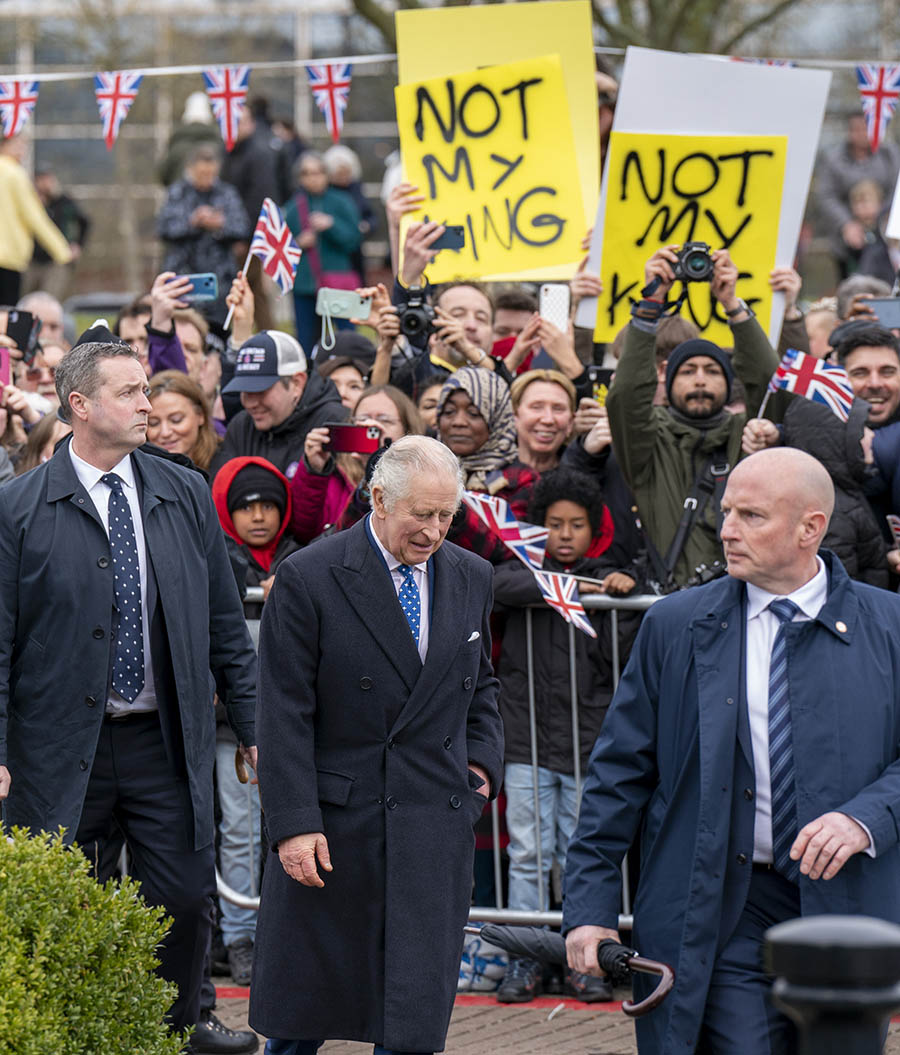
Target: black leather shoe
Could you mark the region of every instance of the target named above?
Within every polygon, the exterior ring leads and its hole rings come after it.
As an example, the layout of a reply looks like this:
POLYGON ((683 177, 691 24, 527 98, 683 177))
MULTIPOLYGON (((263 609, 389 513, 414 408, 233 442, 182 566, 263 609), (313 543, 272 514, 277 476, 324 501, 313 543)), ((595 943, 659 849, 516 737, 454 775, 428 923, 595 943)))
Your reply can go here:
POLYGON ((201 1012, 201 1017, 197 1024, 185 1051, 189 1055, 251 1055, 258 1051, 259 1043, 258 1037, 250 1030, 234 1031, 225 1026, 212 1011, 201 1012))

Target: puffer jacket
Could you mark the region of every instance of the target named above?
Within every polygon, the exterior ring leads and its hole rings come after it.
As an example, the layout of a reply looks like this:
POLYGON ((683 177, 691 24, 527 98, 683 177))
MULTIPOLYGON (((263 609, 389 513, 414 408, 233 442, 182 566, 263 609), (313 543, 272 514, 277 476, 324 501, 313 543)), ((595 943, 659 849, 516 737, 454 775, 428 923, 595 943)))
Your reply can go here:
POLYGON ((783 424, 783 444, 803 450, 818 459, 828 471, 835 488, 835 509, 821 545, 836 553, 850 577, 883 588, 889 586, 889 572, 885 554, 888 548, 864 492, 864 487, 869 475, 860 443, 869 411, 869 403, 855 398, 847 423, 843 422, 825 406, 794 395, 785 410, 783 424))

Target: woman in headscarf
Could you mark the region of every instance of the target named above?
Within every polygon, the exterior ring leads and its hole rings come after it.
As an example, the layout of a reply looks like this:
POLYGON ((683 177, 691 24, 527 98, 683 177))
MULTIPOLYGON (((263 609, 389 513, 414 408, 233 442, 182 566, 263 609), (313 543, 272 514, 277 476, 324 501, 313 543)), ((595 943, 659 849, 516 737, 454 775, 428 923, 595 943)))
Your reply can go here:
POLYGON ((449 377, 441 390, 437 420, 439 437, 457 456, 461 465, 467 489, 486 493, 504 498, 517 519, 524 520, 533 489, 539 476, 536 470, 518 461, 518 440, 509 387, 496 373, 476 367, 463 367, 449 377))

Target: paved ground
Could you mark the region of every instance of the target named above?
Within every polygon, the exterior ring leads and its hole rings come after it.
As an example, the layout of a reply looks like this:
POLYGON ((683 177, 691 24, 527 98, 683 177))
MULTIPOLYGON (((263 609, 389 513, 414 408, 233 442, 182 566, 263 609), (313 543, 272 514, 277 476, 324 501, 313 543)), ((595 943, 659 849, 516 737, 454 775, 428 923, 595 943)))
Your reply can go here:
MULTIPOLYGON (((446 1046, 446 1055, 598 1055, 636 1055, 632 1024, 616 1005, 586 1005, 574 1001, 545 997, 526 1005, 510 1006, 498 1005, 491 996, 464 995, 457 998, 446 1046)), ((247 990, 220 989, 217 1012, 224 1023, 234 1029, 247 1028, 247 990)), ((330 1041, 321 1048, 322 1055, 360 1055, 371 1052, 371 1046, 346 1042, 330 1041)), ((900 1020, 891 1025, 885 1055, 900 1055, 900 1020)), ((628 995, 624 990, 616 993, 619 999, 628 995)))

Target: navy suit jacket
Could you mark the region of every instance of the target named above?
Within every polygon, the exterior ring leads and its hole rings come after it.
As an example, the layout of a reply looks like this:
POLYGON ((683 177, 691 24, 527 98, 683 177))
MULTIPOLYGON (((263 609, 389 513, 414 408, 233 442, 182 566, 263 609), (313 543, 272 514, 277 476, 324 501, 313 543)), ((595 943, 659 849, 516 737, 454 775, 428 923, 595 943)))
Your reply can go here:
MULTIPOLYGON (((634 943, 644 954, 670 963, 676 970, 676 990, 658 1010, 636 1022, 642 1054, 695 1049, 715 954, 732 932, 746 900, 752 866, 755 787, 745 692, 745 586, 730 576, 665 598, 648 611, 591 758, 577 829, 569 849, 565 885, 564 930, 585 924, 616 927, 621 891, 620 863, 635 835, 640 832, 641 874, 634 909, 634 943)), ((850 580, 837 558, 823 550, 829 577, 828 598, 817 619, 786 627, 799 828, 827 811, 842 810, 869 826, 877 858, 856 854, 830 882, 800 877, 802 913, 873 914, 900 923, 900 597, 850 580)))

